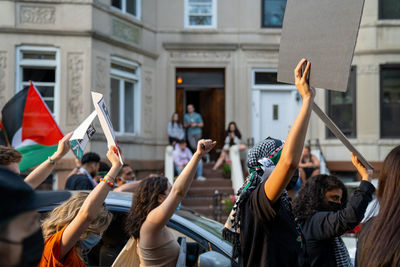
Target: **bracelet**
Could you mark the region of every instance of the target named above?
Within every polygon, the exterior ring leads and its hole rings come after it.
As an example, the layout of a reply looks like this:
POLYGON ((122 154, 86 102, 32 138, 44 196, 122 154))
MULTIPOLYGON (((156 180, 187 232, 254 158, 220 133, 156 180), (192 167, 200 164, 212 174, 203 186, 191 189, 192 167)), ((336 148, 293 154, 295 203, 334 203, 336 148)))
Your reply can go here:
POLYGON ((112 189, 114 186, 114 182, 113 181, 108 179, 105 177, 103 178, 102 179, 101 177, 100 182, 104 182, 110 186, 112 189))
POLYGON ((53 165, 55 164, 55 162, 52 158, 51 160, 51 157, 48 157, 49 163, 53 165))

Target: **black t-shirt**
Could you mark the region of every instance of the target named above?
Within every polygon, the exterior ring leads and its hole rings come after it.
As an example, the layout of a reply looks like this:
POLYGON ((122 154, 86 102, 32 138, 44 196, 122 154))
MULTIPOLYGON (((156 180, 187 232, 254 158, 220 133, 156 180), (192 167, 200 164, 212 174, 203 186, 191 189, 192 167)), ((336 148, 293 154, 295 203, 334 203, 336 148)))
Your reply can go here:
POLYGON ((92 190, 95 188, 94 187, 89 177, 84 174, 75 174, 71 176, 67 180, 65 188, 67 190, 92 190))
POLYGON ((298 266, 298 257, 302 243, 298 240, 299 236, 293 216, 290 211, 283 204, 281 198, 275 203, 271 205, 271 203, 266 196, 264 189, 264 181, 252 192, 244 206, 241 210, 241 254, 239 257, 239 265, 252 267, 261 266, 287 266, 294 267, 298 266))

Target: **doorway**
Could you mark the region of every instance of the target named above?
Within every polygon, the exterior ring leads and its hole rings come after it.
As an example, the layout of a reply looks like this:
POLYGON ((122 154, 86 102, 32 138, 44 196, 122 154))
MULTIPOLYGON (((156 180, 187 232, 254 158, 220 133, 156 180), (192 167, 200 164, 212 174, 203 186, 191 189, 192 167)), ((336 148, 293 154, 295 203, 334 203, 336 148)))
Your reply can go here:
MULTIPOLYGON (((178 68, 176 71, 176 111, 178 112, 183 124, 183 115, 187 112, 186 108, 188 104, 193 104, 196 112, 198 112, 202 117, 204 122, 204 126, 202 130, 202 138, 209 138, 217 141, 217 149, 223 146, 225 132, 225 90, 224 69, 188 69, 178 68)), ((209 153, 212 160, 216 160, 216 149, 209 153)))

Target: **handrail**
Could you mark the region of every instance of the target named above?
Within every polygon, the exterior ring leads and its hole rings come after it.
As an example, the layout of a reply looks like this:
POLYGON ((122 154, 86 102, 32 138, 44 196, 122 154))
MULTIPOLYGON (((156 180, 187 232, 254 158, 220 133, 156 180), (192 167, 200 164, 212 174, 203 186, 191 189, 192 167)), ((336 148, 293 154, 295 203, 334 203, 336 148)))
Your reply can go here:
POLYGON ((234 145, 230 147, 230 149, 229 156, 231 160, 231 177, 232 185, 235 195, 243 184, 244 180, 242 166, 240 158, 239 146, 238 145, 234 145))
POLYGON ((173 147, 169 145, 169 146, 166 147, 165 151, 164 170, 164 174, 166 178, 168 178, 169 181, 172 185, 174 182, 174 171, 173 152, 173 147))

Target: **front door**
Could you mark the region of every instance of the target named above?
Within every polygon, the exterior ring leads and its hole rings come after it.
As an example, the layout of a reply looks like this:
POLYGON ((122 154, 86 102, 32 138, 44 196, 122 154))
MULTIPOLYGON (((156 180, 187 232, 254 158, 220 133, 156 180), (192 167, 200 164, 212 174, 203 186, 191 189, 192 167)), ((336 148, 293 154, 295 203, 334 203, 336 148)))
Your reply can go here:
MULTIPOLYGON (((217 148, 222 148, 224 139, 225 123, 225 101, 224 78, 224 69, 177 69, 177 81, 180 77, 180 83, 177 82, 176 92, 176 109, 183 121, 183 115, 187 112, 186 108, 188 104, 193 104, 196 111, 203 117, 204 126, 202 132, 202 138, 209 138, 217 141, 217 148)), ((216 152, 215 148, 210 154, 211 159, 216 160, 216 152)))

